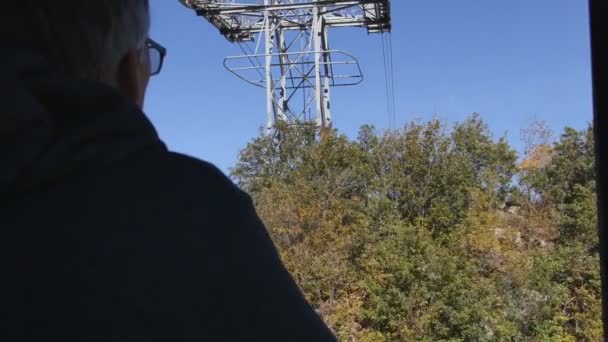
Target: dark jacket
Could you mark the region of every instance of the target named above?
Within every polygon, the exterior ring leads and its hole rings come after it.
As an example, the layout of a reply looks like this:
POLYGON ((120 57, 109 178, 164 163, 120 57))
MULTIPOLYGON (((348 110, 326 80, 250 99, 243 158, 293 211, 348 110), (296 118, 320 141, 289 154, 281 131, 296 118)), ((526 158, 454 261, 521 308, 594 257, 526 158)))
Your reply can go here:
POLYGON ((330 341, 335 339, 302 295, 282 264, 265 228, 258 218, 249 197, 213 166, 201 161, 168 151, 143 113, 129 100, 108 87, 95 83, 68 79, 53 72, 38 56, 15 51, 0 51, 0 214, 2 290, 0 308, 3 312, 0 341, 330 341))

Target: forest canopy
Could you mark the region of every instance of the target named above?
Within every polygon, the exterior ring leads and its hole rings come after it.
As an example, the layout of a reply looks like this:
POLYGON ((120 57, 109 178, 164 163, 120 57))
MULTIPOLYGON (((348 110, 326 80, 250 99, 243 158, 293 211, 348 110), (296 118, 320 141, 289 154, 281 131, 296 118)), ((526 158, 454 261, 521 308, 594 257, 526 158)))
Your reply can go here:
POLYGON ((595 180, 592 127, 581 130, 567 127, 556 137, 542 124, 536 124, 522 131, 525 150, 518 153, 504 137, 494 137, 480 115, 473 115, 456 125, 448 125, 438 120, 408 123, 402 129, 380 133, 372 126, 363 126, 354 141, 334 130, 319 131, 311 125, 279 126, 275 135, 262 133, 245 148, 231 174, 240 186, 249 192, 287 267, 309 300, 342 341, 600 341, 602 337, 598 240, 596 231, 595 180))

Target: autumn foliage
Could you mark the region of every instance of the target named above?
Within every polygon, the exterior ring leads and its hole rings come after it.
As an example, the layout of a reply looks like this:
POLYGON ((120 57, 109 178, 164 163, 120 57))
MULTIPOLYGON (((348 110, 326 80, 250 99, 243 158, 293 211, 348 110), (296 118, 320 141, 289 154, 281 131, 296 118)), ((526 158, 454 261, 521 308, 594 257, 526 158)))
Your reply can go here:
POLYGON ((342 341, 600 341, 602 334, 600 311, 600 282, 596 227, 593 139, 590 128, 580 131, 567 127, 556 140, 530 143, 520 157, 504 138, 495 139, 480 116, 475 115, 450 128, 438 120, 422 123, 411 122, 399 130, 380 134, 371 126, 362 126, 356 141, 330 130, 319 133, 313 126, 279 126, 276 135, 262 134, 244 149, 231 175, 245 190, 249 191, 288 268, 310 301, 342 341))

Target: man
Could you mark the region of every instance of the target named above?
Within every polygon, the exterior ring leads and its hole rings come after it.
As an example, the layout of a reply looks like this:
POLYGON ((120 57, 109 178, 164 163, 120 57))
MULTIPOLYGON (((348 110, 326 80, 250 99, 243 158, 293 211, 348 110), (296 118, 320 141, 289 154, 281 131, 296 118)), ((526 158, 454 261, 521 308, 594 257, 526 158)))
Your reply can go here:
POLYGON ((167 150, 141 110, 150 75, 160 72, 165 50, 148 37, 149 13, 148 0, 63 0, 59 1, 21 0, 6 2, 0 11, 0 130, 0 226, 2 230, 2 283, 2 341, 331 341, 335 339, 305 300, 282 264, 272 243, 249 198, 212 165, 167 150))

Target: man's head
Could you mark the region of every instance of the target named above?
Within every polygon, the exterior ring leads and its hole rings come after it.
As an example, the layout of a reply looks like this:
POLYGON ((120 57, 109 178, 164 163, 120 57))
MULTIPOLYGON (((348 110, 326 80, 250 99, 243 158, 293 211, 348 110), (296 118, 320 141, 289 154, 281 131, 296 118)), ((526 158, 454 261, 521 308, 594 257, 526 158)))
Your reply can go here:
POLYGON ((99 81, 113 86, 142 106, 145 93, 150 75, 150 62, 147 45, 150 20, 148 0, 62 0, 58 1, 36 0, 17 0, 4 5, 0 11, 0 32, 3 37, 9 37, 1 44, 10 48, 32 50, 42 55, 56 68, 70 77, 99 81))

